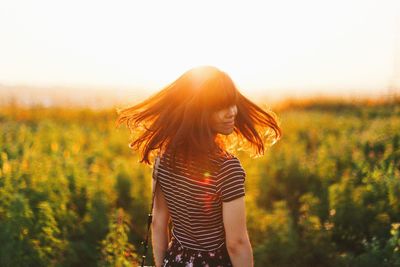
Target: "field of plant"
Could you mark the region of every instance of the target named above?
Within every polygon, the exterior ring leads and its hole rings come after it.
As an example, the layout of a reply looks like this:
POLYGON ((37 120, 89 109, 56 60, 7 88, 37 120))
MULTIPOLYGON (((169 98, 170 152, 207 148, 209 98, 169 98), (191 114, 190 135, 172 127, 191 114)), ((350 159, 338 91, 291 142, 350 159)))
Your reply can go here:
MULTIPOLYGON (((265 155, 253 159, 244 151, 238 151, 237 155, 246 171, 246 192, 247 222, 256 267, 389 267, 400 266, 400 100, 355 102, 320 101, 286 102, 272 109, 280 117, 283 136, 276 144, 266 149, 265 155)), ((139 156, 128 148, 130 135, 126 127, 115 128, 114 123, 117 117, 115 109, 96 110, 71 108, 22 107, 14 105, 0 107, 0 266, 129 266, 140 261, 142 249, 140 243, 146 232, 147 215, 151 201, 151 166, 139 163, 139 156)), ((150 245, 148 256, 151 264, 152 257, 150 245)))

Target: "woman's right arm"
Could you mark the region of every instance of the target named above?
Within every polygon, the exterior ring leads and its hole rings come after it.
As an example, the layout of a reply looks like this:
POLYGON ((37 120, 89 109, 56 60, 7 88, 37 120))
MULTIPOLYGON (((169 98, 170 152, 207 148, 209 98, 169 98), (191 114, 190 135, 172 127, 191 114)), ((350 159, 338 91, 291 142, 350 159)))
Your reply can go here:
POLYGON ((231 260, 234 267, 254 267, 253 254, 251 244, 248 236, 246 224, 246 220, 245 203, 244 196, 243 196, 228 202, 223 202, 223 221, 225 230, 226 238, 226 243, 228 252, 231 260))

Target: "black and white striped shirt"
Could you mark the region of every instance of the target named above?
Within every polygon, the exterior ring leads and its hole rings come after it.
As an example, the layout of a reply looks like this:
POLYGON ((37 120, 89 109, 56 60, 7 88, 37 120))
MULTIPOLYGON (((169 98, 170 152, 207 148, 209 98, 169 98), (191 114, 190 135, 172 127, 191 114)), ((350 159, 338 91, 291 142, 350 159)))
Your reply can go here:
POLYGON ((245 195, 245 178, 246 174, 238 158, 231 154, 230 157, 217 157, 209 158, 218 166, 215 171, 210 171, 200 167, 196 167, 189 169, 184 166, 181 159, 176 158, 176 173, 172 172, 167 163, 172 157, 166 152, 160 159, 157 171, 157 178, 166 200, 172 220, 172 233, 182 246, 192 249, 206 251, 218 249, 225 244, 225 234, 222 216, 222 202, 227 202, 245 195))

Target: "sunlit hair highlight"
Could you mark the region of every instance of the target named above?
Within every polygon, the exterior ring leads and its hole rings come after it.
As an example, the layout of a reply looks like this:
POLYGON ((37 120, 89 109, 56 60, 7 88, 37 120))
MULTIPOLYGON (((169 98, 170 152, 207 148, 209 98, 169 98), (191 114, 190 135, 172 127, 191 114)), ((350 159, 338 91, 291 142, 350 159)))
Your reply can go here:
POLYGON ((161 90, 143 101, 127 108, 117 109, 118 116, 116 126, 125 123, 133 135, 133 141, 129 144, 130 148, 141 152, 141 161, 151 165, 150 155, 154 152, 163 153, 168 150, 174 155, 182 154, 184 159, 200 161, 204 159, 207 163, 207 156, 211 154, 226 154, 225 151, 231 152, 235 149, 244 149, 249 146, 256 149, 256 156, 264 153, 264 143, 271 141, 271 145, 281 138, 281 132, 276 115, 271 111, 267 112, 242 95, 228 75, 214 66, 199 66, 191 69, 182 74, 179 78, 166 86, 161 90), (235 137, 216 134, 212 131, 210 120, 212 113, 237 104, 238 111, 234 127, 235 137))

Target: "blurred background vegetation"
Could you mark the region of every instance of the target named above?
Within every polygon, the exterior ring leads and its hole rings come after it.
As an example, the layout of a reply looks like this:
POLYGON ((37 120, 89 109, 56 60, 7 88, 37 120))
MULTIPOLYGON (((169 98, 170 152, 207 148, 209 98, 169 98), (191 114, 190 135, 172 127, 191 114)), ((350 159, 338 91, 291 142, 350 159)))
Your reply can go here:
MULTIPOLYGON (((348 101, 319 99, 281 102, 272 109, 280 117, 283 134, 282 139, 266 151, 264 156, 252 160, 243 150, 236 153, 246 171, 246 199, 248 226, 256 266, 291 267, 334 267, 387 267, 400 266, 400 99, 348 101)), ((145 236, 147 217, 151 201, 151 166, 140 164, 138 155, 128 148, 129 132, 125 127, 115 128, 114 123, 117 117, 115 109, 92 110, 87 108, 46 107, 40 106, 24 107, 10 102, 0 108, 0 251, 0 266, 136 266, 141 259, 142 247, 140 243, 145 236)), ((152 263, 152 249, 150 245, 147 259, 152 263)))

